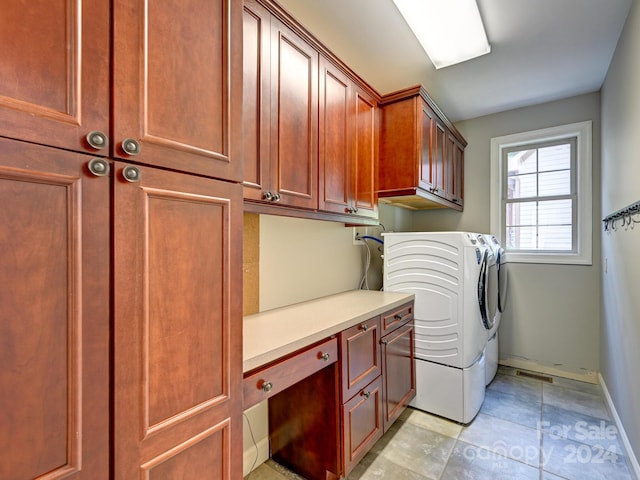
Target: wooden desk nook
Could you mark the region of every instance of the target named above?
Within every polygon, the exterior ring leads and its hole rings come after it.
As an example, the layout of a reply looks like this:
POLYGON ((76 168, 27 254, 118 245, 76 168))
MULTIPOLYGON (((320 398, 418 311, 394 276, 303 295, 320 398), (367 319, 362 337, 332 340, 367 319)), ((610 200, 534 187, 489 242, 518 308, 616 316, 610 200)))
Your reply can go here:
POLYGON ((244 410, 268 398, 270 451, 274 460, 311 480, 325 480, 345 477, 398 417, 415 394, 413 295, 409 294, 358 290, 330 296, 245 317, 244 322, 244 410))

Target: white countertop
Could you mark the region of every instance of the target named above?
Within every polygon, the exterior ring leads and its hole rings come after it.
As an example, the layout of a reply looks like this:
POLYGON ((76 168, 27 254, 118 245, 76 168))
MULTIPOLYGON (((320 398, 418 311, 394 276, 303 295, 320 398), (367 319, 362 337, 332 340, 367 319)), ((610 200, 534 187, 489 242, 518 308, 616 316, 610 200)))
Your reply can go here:
POLYGON ((413 294, 390 292, 354 290, 255 314, 244 317, 243 330, 243 372, 249 371, 337 333, 372 317, 400 306, 414 298, 413 294))

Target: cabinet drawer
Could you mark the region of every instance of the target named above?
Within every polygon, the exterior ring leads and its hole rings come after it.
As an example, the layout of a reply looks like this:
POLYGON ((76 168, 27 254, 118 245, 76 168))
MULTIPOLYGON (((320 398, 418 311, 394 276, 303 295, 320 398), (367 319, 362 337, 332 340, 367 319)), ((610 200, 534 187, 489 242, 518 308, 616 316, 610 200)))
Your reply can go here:
POLYGON ((381 337, 380 332, 380 316, 377 316, 341 332, 340 337, 341 372, 343 401, 346 401, 381 374, 381 363, 379 343, 381 337))
POLYGON ((243 383, 243 410, 265 400, 338 360, 338 343, 336 338, 332 338, 297 352, 262 369, 252 372, 245 376, 243 383))
POLYGON ((410 302, 396 309, 383 314, 381 323, 382 333, 383 337, 413 318, 413 302, 410 302))
POLYGON ((382 397, 381 377, 378 377, 342 406, 342 413, 344 441, 344 467, 343 476, 347 476, 350 472, 383 434, 382 397))

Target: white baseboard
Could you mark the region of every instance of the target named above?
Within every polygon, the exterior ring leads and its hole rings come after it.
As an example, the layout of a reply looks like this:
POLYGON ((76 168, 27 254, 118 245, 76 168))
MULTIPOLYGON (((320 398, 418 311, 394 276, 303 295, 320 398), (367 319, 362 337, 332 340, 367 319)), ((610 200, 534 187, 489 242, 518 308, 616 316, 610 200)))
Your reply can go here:
POLYGON ((499 364, 512 367, 564 378, 595 384, 599 384, 598 377, 599 373, 595 371, 575 372, 563 370, 557 367, 541 364, 537 362, 516 357, 499 358, 499 364))
POLYGON ((598 373, 598 378, 604 394, 605 399, 612 414, 625 450, 629 468, 630 468, 635 475, 636 479, 640 479, 640 465, 636 456, 632 448, 623 426, 622 422, 617 412, 605 382, 602 376, 598 373))
POLYGON ((257 441, 257 447, 252 445, 251 447, 243 452, 243 477, 246 477, 251 471, 256 469, 260 465, 268 460, 269 456, 269 439, 265 438, 257 441))

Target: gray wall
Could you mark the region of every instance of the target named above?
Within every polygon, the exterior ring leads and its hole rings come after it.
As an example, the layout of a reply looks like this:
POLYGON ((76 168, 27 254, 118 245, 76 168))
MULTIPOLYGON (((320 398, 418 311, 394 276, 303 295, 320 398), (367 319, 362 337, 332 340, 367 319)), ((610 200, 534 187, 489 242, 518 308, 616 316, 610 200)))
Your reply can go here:
POLYGON ((461 122, 456 125, 469 143, 465 153, 465 207, 462 213, 447 210, 414 212, 411 227, 415 231, 457 230, 485 232, 490 231, 490 139, 494 137, 588 120, 593 121, 593 266, 509 264, 509 300, 500 331, 500 360, 505 363, 596 382, 599 368, 600 269, 600 179, 600 96, 598 92, 567 99, 509 111, 461 122))
MULTIPOLYGON (((609 233, 602 232, 602 257, 608 268, 603 272, 602 285, 603 295, 600 343, 601 351, 601 373, 636 456, 640 457, 640 233, 640 224, 633 229, 622 229, 609 233)), ((604 216, 640 199, 640 157, 638 153, 638 140, 640 136, 640 15, 640 2, 634 1, 602 90, 602 211, 604 216)))

